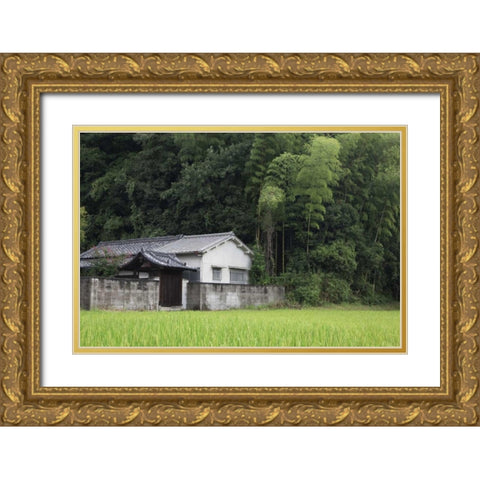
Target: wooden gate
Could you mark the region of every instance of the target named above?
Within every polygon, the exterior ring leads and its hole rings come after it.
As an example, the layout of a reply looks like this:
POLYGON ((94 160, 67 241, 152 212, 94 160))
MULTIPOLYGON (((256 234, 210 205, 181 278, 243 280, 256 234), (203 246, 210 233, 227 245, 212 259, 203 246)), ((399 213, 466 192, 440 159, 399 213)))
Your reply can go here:
POLYGON ((167 307, 176 306, 182 306, 182 271, 173 271, 165 270, 160 273, 159 298, 159 305, 167 307))

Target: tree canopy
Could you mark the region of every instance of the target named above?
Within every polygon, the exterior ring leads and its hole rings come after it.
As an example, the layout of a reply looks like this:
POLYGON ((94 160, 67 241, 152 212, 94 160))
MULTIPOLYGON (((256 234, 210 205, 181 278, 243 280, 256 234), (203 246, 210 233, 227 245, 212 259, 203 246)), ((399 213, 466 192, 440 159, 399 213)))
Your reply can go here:
POLYGON ((286 284, 291 299, 299 303, 318 304, 329 301, 356 301, 373 302, 398 300, 400 293, 400 136, 396 133, 127 133, 81 133, 81 249, 85 250, 103 240, 178 234, 196 234, 232 230, 256 252, 251 277, 261 283, 273 282, 286 284))

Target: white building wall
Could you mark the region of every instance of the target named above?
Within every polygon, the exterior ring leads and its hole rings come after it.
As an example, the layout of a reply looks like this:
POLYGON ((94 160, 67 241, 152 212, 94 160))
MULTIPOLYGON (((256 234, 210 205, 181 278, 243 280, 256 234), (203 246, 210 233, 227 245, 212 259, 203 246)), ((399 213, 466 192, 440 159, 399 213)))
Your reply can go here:
POLYGON ((195 268, 197 268, 201 267, 202 258, 200 254, 177 254, 178 259, 183 262, 186 262, 188 266, 195 268))
POLYGON ((251 270, 251 257, 246 253, 233 241, 230 240, 204 253, 201 264, 201 282, 209 283, 213 282, 212 271, 212 267, 222 268, 222 275, 221 282, 215 281, 217 283, 230 283, 230 275, 229 268, 236 268, 246 270, 251 270))
POLYGON ((187 307, 187 296, 188 280, 184 279, 182 279, 182 309, 186 309, 187 307))
POLYGON ((201 260, 201 255, 197 254, 177 254, 178 259, 183 262, 184 262, 190 267, 197 268, 201 268, 202 258, 201 260))

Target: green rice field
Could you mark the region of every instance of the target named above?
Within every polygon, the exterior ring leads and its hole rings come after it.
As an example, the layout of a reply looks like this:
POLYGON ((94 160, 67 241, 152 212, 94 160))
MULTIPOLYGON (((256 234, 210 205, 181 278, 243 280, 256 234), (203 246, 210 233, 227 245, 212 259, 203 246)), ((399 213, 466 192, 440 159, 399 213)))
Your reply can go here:
POLYGON ((345 308, 340 307, 307 309, 282 309, 210 311, 81 311, 80 322, 80 347, 86 347, 395 347, 400 345, 400 313, 398 309, 379 309, 360 307, 356 309, 350 306, 345 308))

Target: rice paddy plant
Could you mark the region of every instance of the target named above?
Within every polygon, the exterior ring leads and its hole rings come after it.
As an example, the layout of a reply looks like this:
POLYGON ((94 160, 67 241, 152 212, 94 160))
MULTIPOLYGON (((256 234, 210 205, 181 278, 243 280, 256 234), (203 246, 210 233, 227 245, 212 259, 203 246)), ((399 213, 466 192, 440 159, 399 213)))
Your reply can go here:
POLYGON ((322 308, 297 310, 289 309, 208 311, 151 311, 147 312, 129 311, 82 311, 80 319, 80 343, 82 347, 261 347, 391 347, 400 345, 400 317, 399 310, 333 309, 322 308))

